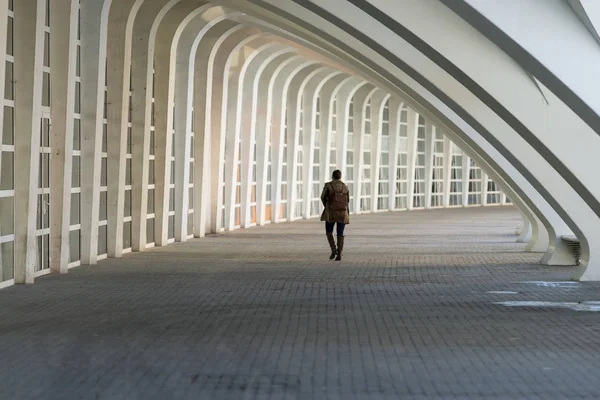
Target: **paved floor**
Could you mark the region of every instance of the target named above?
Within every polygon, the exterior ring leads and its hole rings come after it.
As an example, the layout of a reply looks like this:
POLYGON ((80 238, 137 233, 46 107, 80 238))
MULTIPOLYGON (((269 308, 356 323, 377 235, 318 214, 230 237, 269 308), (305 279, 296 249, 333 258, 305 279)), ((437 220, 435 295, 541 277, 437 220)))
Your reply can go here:
POLYGON ((600 284, 537 284, 533 281, 561 282, 569 278, 572 269, 536 265, 540 255, 523 253, 524 246, 514 242, 519 216, 512 208, 425 211, 354 217, 348 229, 346 257, 341 263, 330 261, 320 222, 306 221, 251 229, 175 245, 75 269, 66 276, 41 278, 31 287, 17 286, 0 291, 0 399, 515 399, 600 398, 600 313, 555 308, 507 307, 494 303, 509 300, 572 302, 600 300, 600 284))

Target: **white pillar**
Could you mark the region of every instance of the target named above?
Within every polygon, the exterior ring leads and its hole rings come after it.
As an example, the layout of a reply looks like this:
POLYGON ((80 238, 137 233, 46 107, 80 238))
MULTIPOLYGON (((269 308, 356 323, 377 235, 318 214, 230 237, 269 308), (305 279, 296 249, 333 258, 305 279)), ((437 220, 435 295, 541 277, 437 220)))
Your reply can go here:
MULTIPOLYGON (((306 83, 304 90, 303 105, 304 114, 303 115, 304 120, 303 124, 304 141, 303 162, 304 166, 302 179, 304 188, 303 207, 303 218, 310 218, 311 214, 312 193, 314 181, 313 176, 314 153, 315 149, 316 125, 317 100, 324 85, 333 77, 341 73, 325 66, 315 71, 314 73, 306 83)), ((322 165, 321 160, 325 158, 326 144, 319 140, 320 145, 319 158, 319 173, 322 165)), ((319 101, 320 105, 320 120, 322 125, 324 104, 322 96, 319 101)), ((322 175, 322 172, 316 179, 319 184, 322 175)))
MULTIPOLYGON (((302 105, 301 100, 304 92, 306 80, 320 67, 315 63, 297 72, 296 76, 291 80, 288 86, 287 114, 288 124, 288 145, 287 149, 288 153, 288 205, 288 221, 303 217, 300 215, 296 215, 296 203, 298 198, 297 185, 298 181, 302 179, 297 173, 298 162, 296 154, 300 145, 299 142, 300 136, 300 123, 301 125, 300 112, 302 105)), ((303 170, 307 167, 303 164, 303 170)), ((306 190, 305 184, 302 190, 306 190)), ((307 127, 302 128, 307 130, 307 127)))
MULTIPOLYGON (((107 211, 108 228, 107 248, 109 257, 121 257, 123 249, 123 235, 127 142, 131 55, 133 21, 138 8, 132 7, 134 0, 121 0, 114 2, 110 8, 108 27, 107 58, 107 114, 108 158, 107 172, 108 176, 107 211)), ((90 165, 90 169, 85 172, 82 164, 82 213, 85 206, 93 220, 97 219, 99 186, 94 184, 92 188, 85 189, 86 181, 90 184, 99 180, 100 168, 100 159, 99 155, 100 139, 90 137, 87 154, 93 161, 90 165), (91 196, 84 202, 86 197, 85 192, 89 192, 91 196)), ((92 244, 88 256, 82 248, 82 263, 96 263, 96 250, 92 244)), ((82 159, 85 159, 84 150, 82 142, 82 159)), ((91 229, 97 231, 94 221, 91 229)), ((85 230, 82 223, 82 235, 85 230)))
POLYGON ((245 45, 260 37, 261 34, 256 30, 249 30, 245 29, 234 35, 229 40, 230 45, 223 46, 228 55, 224 68, 225 72, 225 77, 223 91, 223 101, 221 115, 221 140, 224 145, 225 171, 221 165, 219 175, 225 177, 225 230, 233 230, 235 226, 236 185, 237 179, 237 161, 240 154, 240 137, 235 133, 239 132, 239 121, 236 117, 240 73, 241 67, 232 67, 232 63, 242 54, 238 54, 245 45))
POLYGON ((211 30, 212 34, 204 38, 199 44, 195 52, 194 89, 194 110, 195 126, 198 133, 195 133, 195 154, 202 157, 202 162, 195 162, 194 175, 195 187, 194 204, 195 216, 194 235, 198 237, 204 236, 206 232, 216 233, 220 224, 220 202, 222 197, 219 178, 220 165, 222 161, 221 154, 221 117, 223 97, 224 71, 222 67, 228 55, 224 52, 219 52, 220 47, 228 37, 243 28, 232 21, 224 21, 211 30))
POLYGON ((360 204, 362 177, 362 171, 364 163, 363 150, 364 152, 365 110, 368 102, 377 89, 368 84, 356 91, 356 92, 352 99, 354 106, 354 111, 353 115, 354 123, 354 175, 353 179, 354 183, 354 212, 358 214, 362 212, 360 204))
POLYGON ((164 246, 168 244, 169 203, 171 180, 171 168, 173 121, 173 90, 175 67, 175 55, 176 43, 181 33, 178 29, 182 21, 200 6, 196 3, 182 2, 174 6, 165 16, 157 31, 155 54, 155 180, 155 246, 164 246))
POLYGON ((467 207, 469 204, 469 192, 470 172, 471 168, 470 157, 463 152, 462 163, 462 175, 463 203, 463 207, 467 207))
MULTIPOLYGON (((371 212, 374 212, 378 210, 379 187, 379 170, 381 163, 382 122, 383 114, 383 109, 390 96, 381 90, 379 90, 371 97, 371 183, 371 212)), ((390 153, 388 147, 388 158, 390 153)), ((389 134, 389 124, 388 126, 388 136, 389 134)))
POLYGON ((16 134, 14 138, 15 152, 14 162, 15 188, 15 283, 30 284, 34 282, 34 272, 37 261, 37 250, 36 229, 38 174, 40 151, 39 135, 41 116, 42 76, 44 41, 45 0, 20 0, 14 3, 14 30, 15 66, 14 73, 15 107, 14 126, 16 134))
POLYGON ((389 144, 390 148, 389 155, 390 153, 389 162, 390 173, 389 186, 389 211, 395 210, 396 194, 396 187, 398 182, 397 175, 398 158, 399 154, 398 140, 400 125, 401 109, 404 103, 402 100, 394 96, 390 98, 389 109, 389 144))
POLYGON ((51 271, 65 274, 68 270, 70 250, 69 242, 71 203, 72 158, 73 148, 73 130, 75 95, 76 58, 77 50, 77 32, 79 13, 79 0, 73 0, 60 2, 53 2, 50 11, 50 24, 52 28, 52 39, 50 43, 50 65, 52 65, 51 82, 51 118, 52 124, 51 147, 53 151, 51 162, 52 211, 50 240, 51 244, 51 271))
POLYGON ((434 139, 435 132, 435 128, 428 118, 425 122, 425 209, 431 209, 432 185, 433 165, 434 139))
POLYGON ((486 206, 487 204, 488 184, 489 179, 487 174, 482 169, 481 174, 481 183, 482 187, 481 194, 481 204, 482 206, 486 206))
POLYGON ((252 129, 256 131, 257 149, 257 159, 258 163, 257 170, 257 221, 259 225, 264 225, 268 219, 273 222, 273 214, 275 199, 273 195, 275 184, 275 174, 272 169, 268 171, 269 166, 268 159, 270 151, 272 159, 274 154, 272 133, 273 125, 271 116, 272 114, 272 104, 273 94, 270 85, 274 75, 281 65, 285 63, 294 54, 292 49, 282 50, 280 55, 274 54, 265 61, 265 68, 260 76, 257 75, 258 83, 258 87, 255 94, 256 98, 254 102, 256 103, 255 120, 252 129), (267 195, 266 191, 267 175, 270 173, 271 179, 271 211, 268 216, 266 210, 267 195))
POLYGON ((453 147, 454 145, 446 135, 444 135, 444 150, 443 183, 443 207, 450 207, 450 199, 451 179, 452 167, 453 147))
POLYGON ((166 3, 162 0, 146 0, 138 11, 133 28, 133 41, 131 62, 132 78, 132 108, 131 112, 132 128, 132 198, 131 202, 132 214, 132 239, 131 243, 133 251, 143 251, 149 239, 154 240, 154 238, 146 238, 147 226, 149 177, 151 124, 152 120, 152 93, 154 77, 154 60, 158 27, 169 10, 174 6, 173 2, 166 3))
POLYGON ((411 211, 414 207, 415 164, 417 159, 417 145, 418 123, 419 114, 409 107, 408 112, 407 125, 408 161, 407 171, 408 177, 407 209, 411 211))

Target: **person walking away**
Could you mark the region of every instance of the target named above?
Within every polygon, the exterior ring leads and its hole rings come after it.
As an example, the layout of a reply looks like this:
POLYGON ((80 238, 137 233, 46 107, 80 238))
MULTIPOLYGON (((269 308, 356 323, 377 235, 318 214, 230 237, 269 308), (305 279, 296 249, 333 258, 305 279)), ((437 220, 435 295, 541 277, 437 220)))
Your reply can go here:
POLYGON ((320 220, 325 222, 326 236, 331 249, 330 260, 335 259, 337 261, 341 261, 344 245, 344 231, 346 224, 349 224, 349 214, 348 210, 349 200, 349 191, 348 187, 341 179, 342 175, 340 170, 335 170, 332 174, 332 181, 326 183, 321 195, 321 199, 324 209, 320 220), (336 227, 337 239, 337 249, 333 234, 334 226, 336 227))

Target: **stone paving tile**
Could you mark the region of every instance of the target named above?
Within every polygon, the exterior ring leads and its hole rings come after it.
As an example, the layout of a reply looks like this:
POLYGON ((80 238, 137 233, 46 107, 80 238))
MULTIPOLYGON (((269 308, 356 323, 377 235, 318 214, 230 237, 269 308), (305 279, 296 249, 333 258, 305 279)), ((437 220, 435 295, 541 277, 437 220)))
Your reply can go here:
POLYGON ((302 221, 233 232, 103 261, 97 266, 72 269, 67 276, 43 276, 32 287, 17 286, 0 291, 0 399, 493 399, 600 399, 600 313, 533 307, 514 308, 493 304, 505 300, 568 301, 572 302, 600 300, 600 284, 590 283, 548 288, 523 281, 567 281, 573 268, 537 265, 540 254, 525 253, 523 244, 514 243, 519 214, 512 208, 475 208, 376 214, 354 217, 347 231, 345 258, 341 263, 327 260, 328 250, 320 222, 302 221), (488 291, 513 291, 517 294, 492 294, 488 291))

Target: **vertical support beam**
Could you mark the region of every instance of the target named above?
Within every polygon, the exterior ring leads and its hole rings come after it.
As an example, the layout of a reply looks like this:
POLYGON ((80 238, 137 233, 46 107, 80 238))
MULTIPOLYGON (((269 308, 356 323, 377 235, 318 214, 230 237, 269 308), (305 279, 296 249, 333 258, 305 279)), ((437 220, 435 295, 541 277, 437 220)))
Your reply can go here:
POLYGON ((296 91, 292 92, 294 86, 289 85, 286 113, 287 119, 287 200, 287 211, 288 221, 292 221, 295 219, 296 185, 296 172, 297 165, 296 154, 298 145, 299 111, 301 106, 299 99, 298 87, 296 84, 296 91))
POLYGON ((433 160, 434 142, 435 128, 427 117, 425 125, 425 208, 430 210, 431 204, 432 190, 433 160))
POLYGON ((417 156, 417 144, 418 122, 419 114, 411 108, 408 108, 407 123, 407 159, 408 157, 407 166, 408 181, 407 206, 408 210, 414 210, 414 199, 415 167, 417 156))
POLYGON ((257 221, 259 225, 265 225, 267 218, 274 222, 273 215, 275 200, 273 195, 275 186, 276 173, 274 173, 272 168, 268 171, 268 159, 270 150, 273 164, 274 150, 274 145, 271 133, 273 128, 271 114, 272 116, 271 106, 272 108, 273 94, 270 85, 273 76, 280 65, 290 58, 292 49, 275 53, 265 63, 265 67, 260 76, 257 76, 258 81, 255 95, 256 109, 255 120, 253 126, 255 130, 257 145, 257 221), (271 176, 271 215, 266 215, 266 185, 268 172, 271 176))
MULTIPOLYGON (((251 210, 254 167, 254 158, 256 157, 256 181, 255 193, 256 213, 259 214, 259 206, 258 191, 263 182, 259 181, 258 177, 261 163, 258 152, 263 159, 266 157, 264 135, 257 137, 256 125, 258 102, 258 88, 263 69, 272 58, 273 52, 280 47, 272 42, 263 45, 254 51, 245 62, 240 75, 240 82, 236 115, 237 122, 236 133, 240 137, 242 146, 241 163, 242 178, 241 197, 241 227, 246 228, 253 224, 251 210), (257 142, 262 138, 263 148, 257 142)), ((258 214, 255 222, 259 224, 258 214)))
MULTIPOLYGON (((371 97, 371 183, 371 212, 376 212, 378 208, 377 204, 379 196, 379 170, 381 163, 382 122, 383 118, 383 109, 389 97, 390 96, 379 90, 371 97)), ((388 136, 389 134, 389 124, 388 126, 388 136)), ((388 149, 388 158, 389 156, 389 147, 388 149)))
MULTIPOLYGON (((108 233, 107 248, 109 257, 121 257, 123 249, 124 194, 125 184, 127 141, 131 60, 132 32, 133 24, 138 9, 132 6, 134 0, 120 0, 111 6, 108 27, 107 66, 107 114, 108 158, 107 173, 110 178, 108 182, 108 201, 107 207, 108 233)), ((95 182, 99 181, 100 165, 100 159, 99 154, 100 140, 96 139, 94 145, 94 167, 85 174, 89 178, 82 177, 82 187, 86 181, 95 182)), ((93 218, 97 220, 98 206, 98 196, 94 196, 85 202, 93 218)), ((95 263, 96 249, 91 249, 88 258, 90 263, 95 263)), ((96 194, 100 191, 98 184, 93 184, 93 190, 87 190, 96 194)), ((82 264, 85 256, 85 251, 82 256, 82 264)), ((82 147, 82 159, 84 157, 82 147)))
POLYGON ((81 79, 82 83, 81 92, 81 178, 81 245, 82 249, 81 264, 95 264, 97 260, 99 205, 99 197, 103 124, 107 50, 107 33, 108 17, 111 1, 97 2, 84 1, 81 5, 81 79))
POLYGON ((132 77, 132 108, 131 112, 132 128, 132 176, 131 180, 132 188, 132 220, 131 241, 132 251, 143 251, 149 239, 154 240, 154 238, 146 238, 147 226, 150 149, 150 141, 152 121, 152 93, 154 77, 154 61, 157 32, 159 26, 167 13, 173 6, 172 2, 166 5, 157 0, 145 2, 140 9, 134 23, 133 30, 133 42, 131 63, 132 77))
POLYGON ((362 212, 360 205, 362 178, 362 171, 364 164, 364 159, 363 154, 365 146, 364 143, 365 121, 365 112, 367 104, 371 97, 375 89, 370 85, 365 86, 360 88, 353 97, 354 111, 353 117, 354 121, 354 192, 354 211, 358 214, 362 212))
POLYGON ((51 147, 53 151, 51 161, 52 213, 50 238, 51 242, 51 270, 55 273, 66 273, 68 268, 70 249, 69 242, 71 203, 71 192, 74 112, 77 42, 77 30, 79 14, 79 0, 71 0, 70 1, 54 2, 50 10, 50 24, 52 28, 52 39, 50 43, 50 63, 53 69, 51 76, 51 118, 52 124, 51 147))
MULTIPOLYGON (((337 103, 336 99, 341 82, 346 78, 341 74, 333 78, 324 85, 320 92, 321 116, 321 125, 320 130, 322 155, 321 155, 319 184, 322 189, 326 181, 329 181, 331 172, 328 167, 331 163, 331 153, 332 149, 331 142, 333 127, 337 126, 338 120, 333 121, 333 115, 338 113, 333 108, 335 101, 337 109, 337 103)), ((342 143, 336 143, 336 160, 342 156, 338 147, 342 143)))
POLYGON ((224 21, 210 30, 212 34, 202 38, 195 51, 194 74, 194 98, 195 138, 195 158, 202 154, 202 162, 196 162, 194 169, 195 192, 194 197, 194 215, 196 219, 194 226, 194 235, 201 238, 208 232, 217 233, 221 218, 220 203, 222 196, 219 177, 221 161, 221 115, 223 100, 224 76, 225 70, 221 67, 226 61, 227 53, 218 51, 227 38, 243 27, 232 21, 224 21))
POLYGON ((41 119, 42 77, 44 41, 44 24, 46 0, 22 0, 14 2, 14 31, 15 67, 14 73, 15 103, 15 153, 14 163, 15 179, 15 209, 15 284, 30 284, 34 282, 34 272, 37 261, 37 242, 36 238, 37 196, 40 149, 39 135, 41 119))
MULTIPOLYGON (((0 43, 7 43, 8 23, 8 0, 0 0, 0 43)), ((6 51, 0 51, 0 77, 4 77, 6 72, 6 51)), ((2 246, 0 246, 0 282, 7 280, 3 278, 2 252, 2 246)), ((5 79, 0 79, 0 94, 5 94, 5 79)), ((0 121, 4 121, 4 107, 0 107, 0 121)), ((1 146, 3 135, 3 124, 0 124, 0 144, 1 146)), ((1 177, 2 163, 2 151, 0 151, 0 175, 1 177)))
POLYGON ((467 207, 469 204, 469 187, 470 165, 470 158, 463 150, 462 157, 462 186, 463 194, 462 198, 463 202, 463 207, 467 207))
POLYGON ((391 97, 389 107, 389 139, 390 143, 389 160, 390 175, 389 184, 389 210, 391 211, 395 209, 396 193, 396 186, 398 182, 397 171, 399 151, 398 139, 400 127, 401 107, 403 106, 403 102, 399 99, 395 97, 391 97))
POLYGON ((305 110, 303 115, 304 121, 304 137, 303 184, 305 188, 303 200, 303 218, 311 218, 312 198, 313 185, 321 182, 323 164, 326 158, 325 154, 328 150, 327 145, 322 139, 321 129, 328 129, 328 123, 323 122, 324 116, 329 116, 329 110, 325 111, 323 110, 329 107, 324 102, 325 97, 329 97, 322 93, 322 89, 329 80, 340 73, 324 67, 317 70, 313 73, 310 79, 306 84, 303 109, 305 110), (319 177, 313 178, 313 171, 315 147, 314 145, 317 133, 316 128, 317 98, 319 101, 320 108, 319 115, 320 119, 319 136, 319 177))
POLYGON ((233 230, 235 226, 235 215, 237 171, 237 161, 240 155, 239 119, 237 113, 239 81, 241 66, 234 66, 234 60, 241 56, 241 51, 245 45, 259 37, 258 31, 251 29, 243 29, 236 34, 232 35, 220 51, 228 56, 224 65, 223 98, 221 113, 221 138, 225 161, 225 171, 220 167, 219 175, 225 177, 225 230, 233 230))
POLYGON ((503 190, 501 193, 501 203, 502 205, 506 205, 507 203, 507 196, 505 192, 503 190))
POLYGON ((155 228, 154 237, 156 246, 166 246, 168 242, 168 230, 171 172, 171 166, 173 119, 174 80, 176 56, 175 49, 181 33, 178 29, 182 21, 200 6, 194 2, 180 2, 167 12, 157 30, 156 38, 154 74, 155 86, 155 228))
MULTIPOLYGON (((303 126, 303 151, 306 151, 306 147, 304 131, 309 128, 301 121, 300 114, 302 109, 303 114, 310 110, 303 110, 302 100, 305 93, 307 79, 309 79, 318 67, 317 65, 307 65, 304 69, 299 70, 290 82, 288 89, 288 105, 287 109, 288 123, 288 216, 290 221, 302 217, 302 215, 296 215, 296 204, 299 194, 296 186, 303 176, 298 176, 298 161, 297 154, 300 144, 300 127, 302 122, 303 126)), ((302 187, 304 191, 308 190, 304 181, 302 187)), ((303 158, 303 172, 307 167, 304 163, 303 158)))
MULTIPOLYGON (((348 120, 350 107, 350 103, 356 91, 366 84, 365 80, 351 76, 342 81, 334 91, 333 97, 336 101, 336 153, 337 168, 342 172, 342 179, 348 179, 345 176, 346 172, 348 143, 348 120)), ((354 132, 355 142, 358 142, 356 131, 356 121, 354 121, 354 132)), ((356 194, 350 193, 351 197, 356 194)), ((330 180, 329 176, 326 180, 330 180)), ((354 159, 357 159, 355 154, 354 159)))
POLYGON ((487 174, 481 168, 481 183, 482 187, 481 194, 481 204, 482 206, 486 206, 488 204, 487 200, 488 188, 488 183, 489 179, 487 174))
POLYGON ((450 193, 452 166, 452 160, 453 148, 454 144, 451 142, 447 136, 444 136, 444 165, 443 169, 444 173, 443 180, 443 207, 449 207, 450 199, 450 193))

